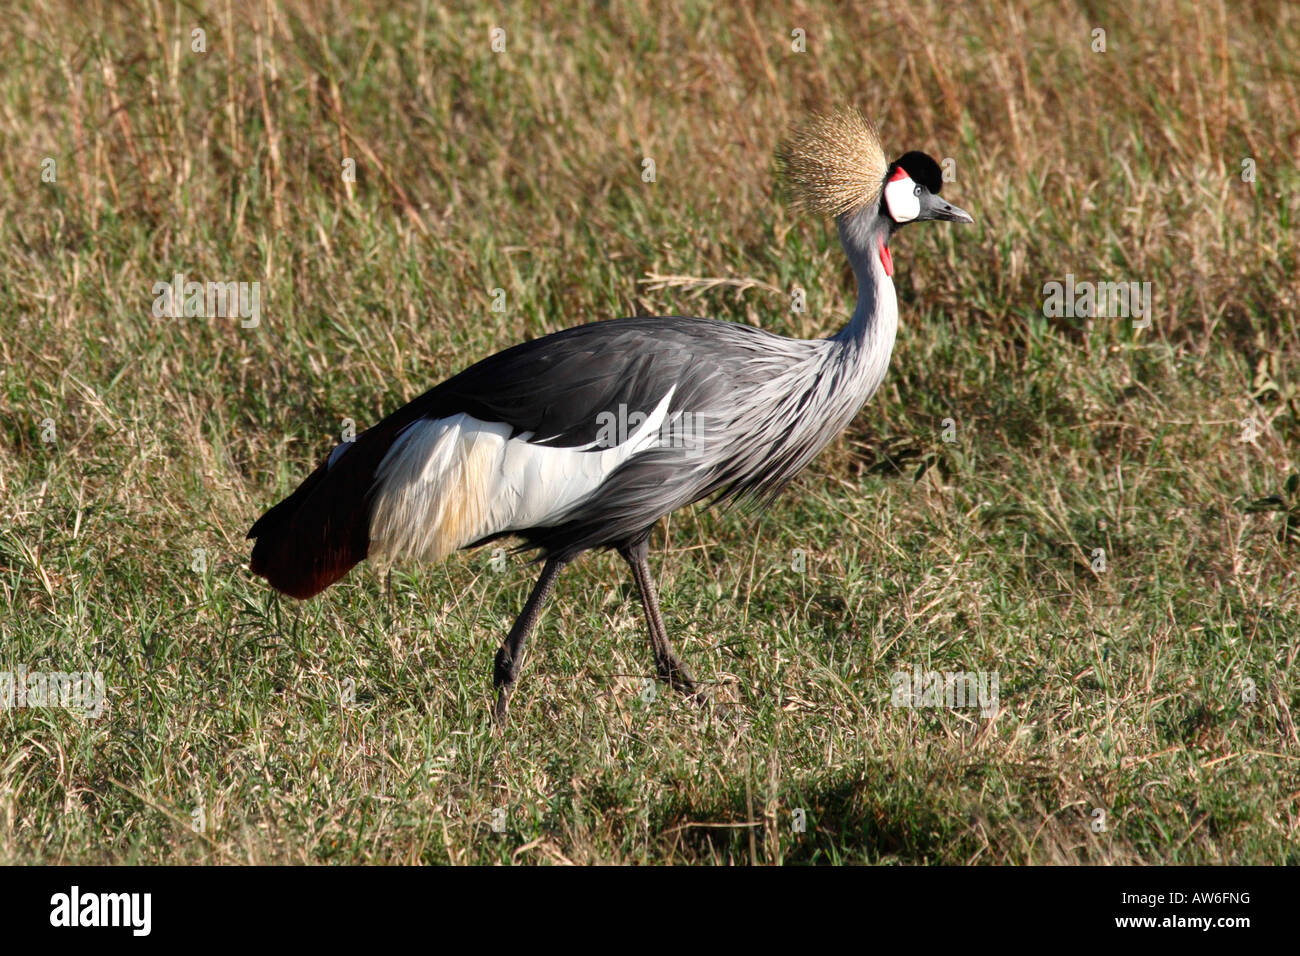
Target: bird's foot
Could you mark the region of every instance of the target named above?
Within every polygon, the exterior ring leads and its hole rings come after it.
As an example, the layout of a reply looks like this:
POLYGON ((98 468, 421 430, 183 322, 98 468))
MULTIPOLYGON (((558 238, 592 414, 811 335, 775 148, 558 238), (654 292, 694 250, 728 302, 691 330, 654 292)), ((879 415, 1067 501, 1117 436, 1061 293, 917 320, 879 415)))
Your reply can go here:
POLYGON ((711 696, 706 688, 700 687, 683 664, 674 656, 669 656, 656 662, 660 679, 669 684, 672 688, 685 696, 693 703, 699 706, 705 706, 711 702, 711 696))
POLYGON ((518 668, 507 646, 503 645, 497 652, 494 665, 494 685, 497 690, 497 697, 493 713, 494 719, 499 728, 507 723, 509 699, 514 689, 518 674, 518 668))
POLYGON ((493 712, 494 722, 498 730, 503 730, 508 720, 508 713, 509 699, 513 690, 513 684, 499 684, 497 697, 493 712))

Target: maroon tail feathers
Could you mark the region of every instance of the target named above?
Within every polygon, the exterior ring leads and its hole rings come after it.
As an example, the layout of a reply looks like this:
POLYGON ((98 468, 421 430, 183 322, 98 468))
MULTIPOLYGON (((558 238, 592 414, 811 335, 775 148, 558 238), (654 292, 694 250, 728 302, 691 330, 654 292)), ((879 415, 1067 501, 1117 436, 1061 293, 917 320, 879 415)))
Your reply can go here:
POLYGON ((266 579, 278 591, 303 600, 325 590, 366 557, 369 549, 369 494, 376 466, 388 443, 373 441, 376 436, 364 434, 337 459, 332 469, 324 461, 292 494, 266 512, 251 528, 247 537, 256 539, 249 564, 252 572, 266 579))

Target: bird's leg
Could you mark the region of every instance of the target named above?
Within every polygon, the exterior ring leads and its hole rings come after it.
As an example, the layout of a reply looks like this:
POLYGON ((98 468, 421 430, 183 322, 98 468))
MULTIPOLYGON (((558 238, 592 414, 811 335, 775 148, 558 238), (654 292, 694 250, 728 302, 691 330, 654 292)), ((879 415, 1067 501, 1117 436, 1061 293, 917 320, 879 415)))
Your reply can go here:
POLYGON ((697 688, 693 678, 673 650, 663 621, 656 590, 648 561, 648 542, 644 540, 620 548, 620 553, 630 565, 639 590, 653 649, 658 676, 675 689, 689 696, 701 704, 707 700, 707 695, 697 688))
POLYGON ((548 558, 539 577, 530 594, 523 609, 497 652, 494 668, 494 685, 498 692, 494 713, 495 718, 501 725, 507 720, 508 702, 518 676, 524 645, 539 616, 543 606, 553 588, 555 576, 567 562, 556 558, 548 558))

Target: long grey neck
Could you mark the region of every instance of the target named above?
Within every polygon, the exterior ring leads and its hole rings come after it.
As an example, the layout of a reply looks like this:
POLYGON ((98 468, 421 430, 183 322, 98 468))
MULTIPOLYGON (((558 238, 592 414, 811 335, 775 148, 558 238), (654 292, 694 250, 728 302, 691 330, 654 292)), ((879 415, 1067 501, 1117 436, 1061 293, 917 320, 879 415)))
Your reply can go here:
POLYGON ((892 294, 892 280, 886 273, 881 259, 880 246, 882 241, 887 244, 890 237, 890 223, 873 208, 867 207, 850 214, 839 217, 837 223, 841 244, 855 275, 858 291, 856 307, 850 323, 835 337, 847 343, 863 345, 873 338, 873 332, 882 321, 889 321, 890 315, 880 315, 882 308, 893 305, 887 311, 892 312, 892 324, 897 322, 896 300, 892 294), (889 289, 881 288, 888 283, 889 289))
POLYGON ((842 246, 854 272, 858 288, 857 304, 849 324, 833 337, 843 355, 860 374, 858 386, 863 390, 862 402, 871 396, 883 379, 891 356, 898 324, 897 300, 892 279, 886 272, 881 255, 881 242, 888 244, 891 232, 890 222, 878 213, 877 207, 870 206, 836 220, 842 246))

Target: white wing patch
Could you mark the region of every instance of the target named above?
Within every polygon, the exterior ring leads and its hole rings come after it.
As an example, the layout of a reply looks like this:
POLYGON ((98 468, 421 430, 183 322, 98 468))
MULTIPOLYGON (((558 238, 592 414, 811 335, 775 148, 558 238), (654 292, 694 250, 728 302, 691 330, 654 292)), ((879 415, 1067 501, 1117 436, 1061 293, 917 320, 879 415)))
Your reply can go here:
POLYGON ((530 441, 531 432, 510 438, 510 424, 483 421, 463 413, 443 419, 420 419, 402 430, 376 470, 376 491, 370 519, 371 557, 403 561, 436 561, 464 546, 489 535, 558 523, 565 513, 595 492, 613 471, 638 452, 660 445, 660 432, 675 388, 670 388, 651 414, 620 444, 605 448, 560 448, 530 441))

